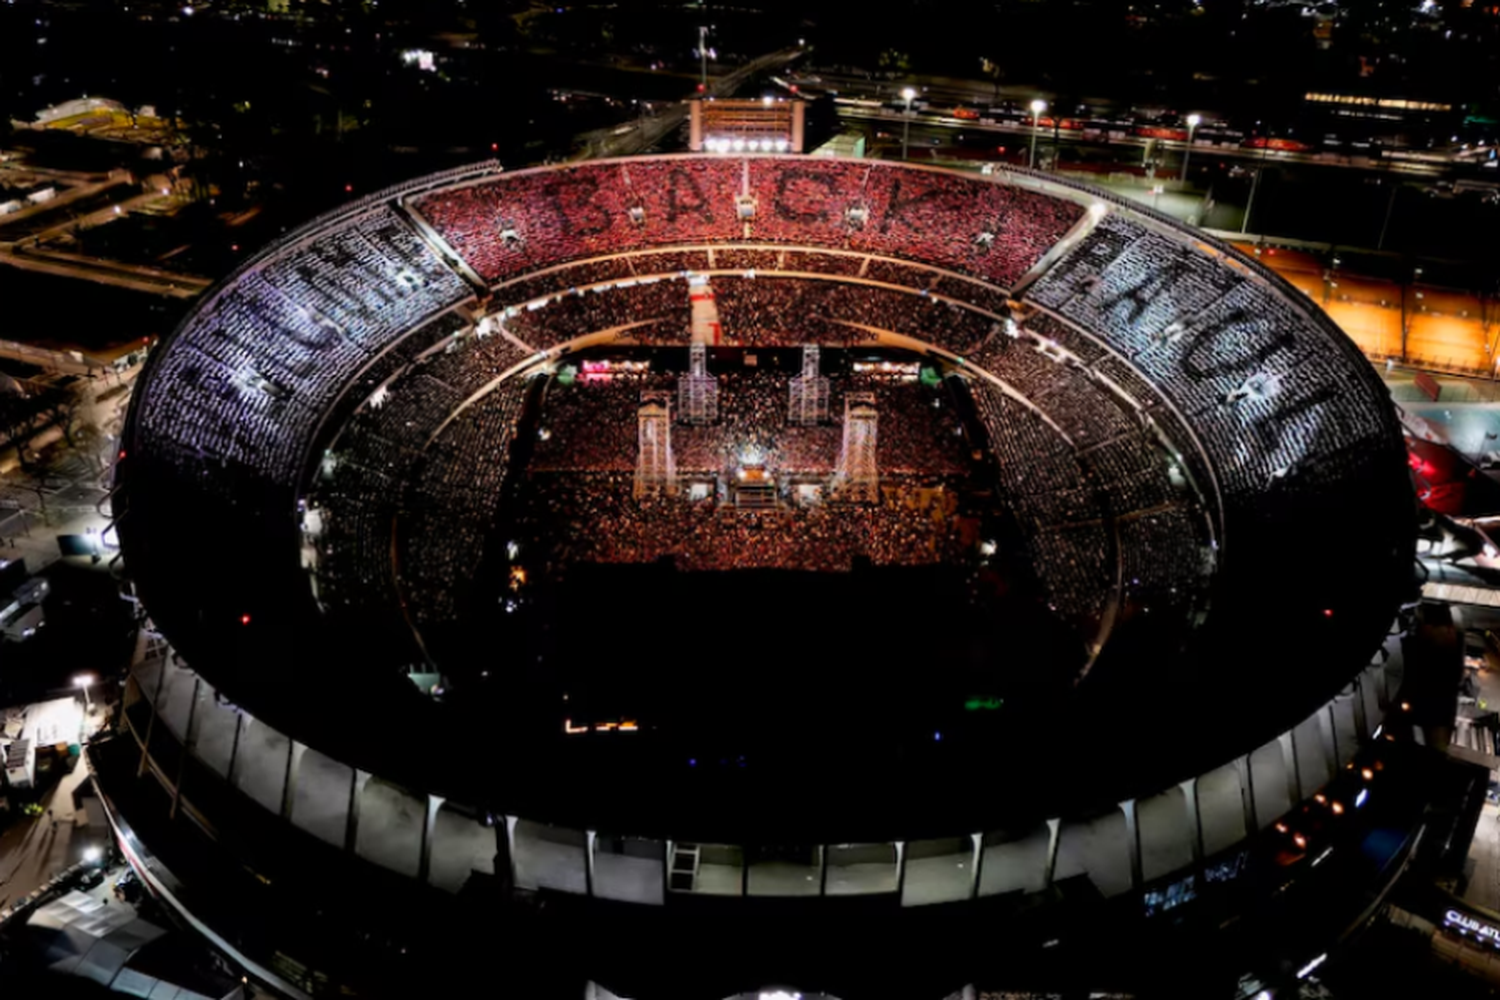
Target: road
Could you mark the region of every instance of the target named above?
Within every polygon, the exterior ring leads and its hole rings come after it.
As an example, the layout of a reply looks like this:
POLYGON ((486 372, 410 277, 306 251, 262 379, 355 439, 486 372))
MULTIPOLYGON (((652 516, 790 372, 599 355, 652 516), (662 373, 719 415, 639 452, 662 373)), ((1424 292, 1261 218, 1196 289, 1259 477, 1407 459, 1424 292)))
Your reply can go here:
MULTIPOLYGON (((689 104, 685 101, 667 105, 661 111, 645 119, 633 130, 623 135, 607 137, 595 144, 591 141, 579 158, 622 156, 639 154, 669 135, 683 123, 689 112, 689 104)), ((790 48, 762 55, 728 74, 710 81, 707 93, 712 97, 729 97, 755 75, 788 65, 802 56, 806 50, 799 48, 790 48)))
POLYGON ((80 759, 41 802, 50 812, 36 818, 18 818, 0 836, 0 909, 43 886, 54 874, 82 860, 88 848, 108 846, 87 826, 87 817, 73 808, 73 792, 87 777, 87 768, 80 759))
MULTIPOLYGON (((913 146, 935 138, 949 143, 957 133, 991 133, 997 136, 997 144, 1011 146, 1029 142, 1034 134, 1039 144, 1072 146, 1114 147, 1173 151, 1175 161, 1189 144, 1185 142, 1132 136, 1111 136, 1102 132, 1067 131, 1007 122, 962 120, 948 116, 914 113, 909 118, 904 112, 840 102, 837 112, 842 120, 876 127, 899 136, 904 124, 910 121, 913 146), (1017 142, 1004 142, 1003 137, 1015 137, 1017 142)), ((1428 162, 1392 161, 1329 153, 1305 153, 1249 149, 1236 144, 1220 144, 1196 139, 1191 147, 1195 154, 1206 154, 1220 160, 1235 161, 1252 169, 1265 164, 1299 164, 1371 170, 1428 179, 1439 178, 1449 172, 1449 165, 1428 162)))

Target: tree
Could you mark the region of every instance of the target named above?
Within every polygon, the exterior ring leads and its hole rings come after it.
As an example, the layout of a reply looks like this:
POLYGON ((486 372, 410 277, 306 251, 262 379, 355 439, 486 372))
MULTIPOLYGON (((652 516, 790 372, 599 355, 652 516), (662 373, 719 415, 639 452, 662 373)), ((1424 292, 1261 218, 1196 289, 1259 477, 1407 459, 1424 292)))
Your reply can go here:
POLYGON ((878 67, 887 74, 893 76, 906 75, 910 70, 910 57, 908 53, 892 49, 883 50, 878 59, 878 67))

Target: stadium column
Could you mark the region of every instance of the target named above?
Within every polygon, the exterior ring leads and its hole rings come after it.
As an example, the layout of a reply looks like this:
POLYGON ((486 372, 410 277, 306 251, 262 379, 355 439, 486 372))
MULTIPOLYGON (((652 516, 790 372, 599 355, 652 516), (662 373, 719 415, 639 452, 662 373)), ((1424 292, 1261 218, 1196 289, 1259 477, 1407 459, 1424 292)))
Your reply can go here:
POLYGON ((506 832, 508 825, 502 816, 500 823, 494 823, 492 816, 490 822, 494 831, 495 853, 492 864, 495 877, 501 881, 503 890, 508 893, 514 886, 513 878, 514 872, 511 858, 510 843, 506 832))
POLYGON ((354 769, 351 778, 348 817, 346 823, 345 850, 352 854, 357 853, 358 831, 361 801, 364 789, 371 777, 370 773, 354 769))
POLYGON ((897 876, 897 884, 896 891, 898 900, 902 900, 904 896, 904 890, 906 875, 906 845, 904 841, 895 841, 894 846, 896 850, 897 876))
POLYGON ((1367 682, 1367 671, 1356 676, 1351 686, 1352 708, 1356 732, 1360 738, 1367 738, 1372 729, 1369 725, 1366 707, 1365 687, 1367 682))
POLYGON ((1318 736, 1325 760, 1327 773, 1331 776, 1336 775, 1338 770, 1338 752, 1336 735, 1335 706, 1336 697, 1317 713, 1318 727, 1318 736))
POLYGON ((586 830, 585 860, 586 896, 594 897, 595 871, 596 830, 586 830))
POLYGON ((226 772, 226 781, 233 785, 238 758, 238 752, 245 716, 243 712, 237 712, 236 717, 234 734, 232 739, 230 756, 226 772))
POLYGON ((978 898, 983 860, 983 833, 973 833, 971 837, 973 847, 971 860, 970 887, 969 899, 978 898))
POLYGON ((1278 744, 1281 750, 1288 783, 1288 791, 1289 801, 1293 804, 1300 802, 1303 797, 1300 791, 1301 785, 1299 769, 1293 738, 1293 732, 1290 730, 1278 735, 1278 744))
POLYGON ((1137 889, 1142 883, 1141 841, 1136 806, 1136 800, 1132 799, 1120 804, 1126 822, 1127 847, 1129 854, 1131 885, 1137 889))
POLYGON ((1253 773, 1249 755, 1235 759, 1233 765, 1239 779, 1246 832, 1253 833, 1260 829, 1255 806, 1253 773))
POLYGON ((510 883, 513 887, 516 883, 516 851, 515 830, 520 818, 508 815, 504 817, 508 861, 510 869, 509 873, 510 883))
POLYGON ((1060 839, 1060 817, 1046 820, 1049 834, 1044 877, 1044 886, 1050 888, 1053 883, 1060 839))
POLYGON ((137 777, 144 777, 148 766, 149 753, 152 737, 157 721, 159 699, 164 682, 166 670, 164 665, 162 670, 158 674, 155 689, 148 701, 151 710, 148 716, 147 729, 142 743, 141 754, 138 766, 137 777))
POLYGON ((194 733, 194 720, 202 683, 201 678, 194 675, 193 692, 189 707, 189 711, 184 731, 182 752, 179 756, 177 772, 174 780, 172 804, 169 817, 175 820, 180 807, 182 783, 186 769, 187 758, 194 751, 196 740, 194 733))
POLYGON ((1197 783, 1199 778, 1196 777, 1183 781, 1180 786, 1184 794, 1184 805, 1187 813, 1186 818, 1189 825, 1194 864, 1201 863, 1203 856, 1203 841, 1201 815, 1198 807, 1197 794, 1197 783))
POLYGON ((295 789, 301 761, 307 750, 306 746, 294 740, 289 740, 287 761, 282 795, 281 816, 290 822, 295 798, 295 789))
POLYGON ((431 860, 436 818, 445 801, 443 797, 429 794, 422 832, 418 879, 425 884, 430 880, 431 860))

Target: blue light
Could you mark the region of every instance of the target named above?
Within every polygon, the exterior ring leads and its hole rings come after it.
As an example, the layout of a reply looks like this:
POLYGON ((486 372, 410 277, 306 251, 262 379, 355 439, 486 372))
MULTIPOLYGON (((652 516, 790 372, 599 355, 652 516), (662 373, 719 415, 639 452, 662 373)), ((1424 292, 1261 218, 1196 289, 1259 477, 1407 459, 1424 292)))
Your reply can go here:
POLYGON ((935 732, 933 737, 934 741, 941 741, 942 736, 941 732, 935 732))
POLYGON ((691 758, 688 762, 690 767, 695 767, 697 763, 696 758, 691 758))
POLYGON ((1360 807, 1368 800, 1368 789, 1362 789, 1357 796, 1354 803, 1356 808, 1360 807))

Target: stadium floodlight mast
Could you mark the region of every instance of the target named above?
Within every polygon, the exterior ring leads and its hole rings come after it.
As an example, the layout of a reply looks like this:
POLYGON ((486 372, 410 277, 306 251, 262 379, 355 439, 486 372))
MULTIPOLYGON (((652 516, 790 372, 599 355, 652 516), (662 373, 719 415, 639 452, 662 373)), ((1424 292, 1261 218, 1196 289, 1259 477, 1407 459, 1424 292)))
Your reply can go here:
POLYGON ((1036 138, 1039 127, 1039 116, 1047 107, 1047 102, 1039 98, 1033 100, 1030 105, 1033 116, 1033 129, 1030 146, 1029 168, 1035 169, 1036 138))
POLYGON ((913 88, 909 86, 900 91, 905 103, 902 146, 902 161, 908 160, 909 132, 912 103, 918 92, 913 88))
POLYGON ((707 44, 707 36, 713 25, 699 25, 699 44, 697 53, 700 59, 700 76, 699 93, 706 98, 707 94, 707 61, 712 53, 707 44))
POLYGON ((1187 143, 1185 147, 1180 179, 1182 183, 1186 183, 1188 174, 1188 167, 1195 129, 1201 122, 1201 116, 1195 113, 1187 116, 1188 134, 1187 143))
POLYGON ((98 680, 95 675, 91 673, 84 673, 75 676, 73 679, 74 686, 82 689, 84 694, 86 711, 91 712, 92 708, 90 693, 90 686, 98 680))

